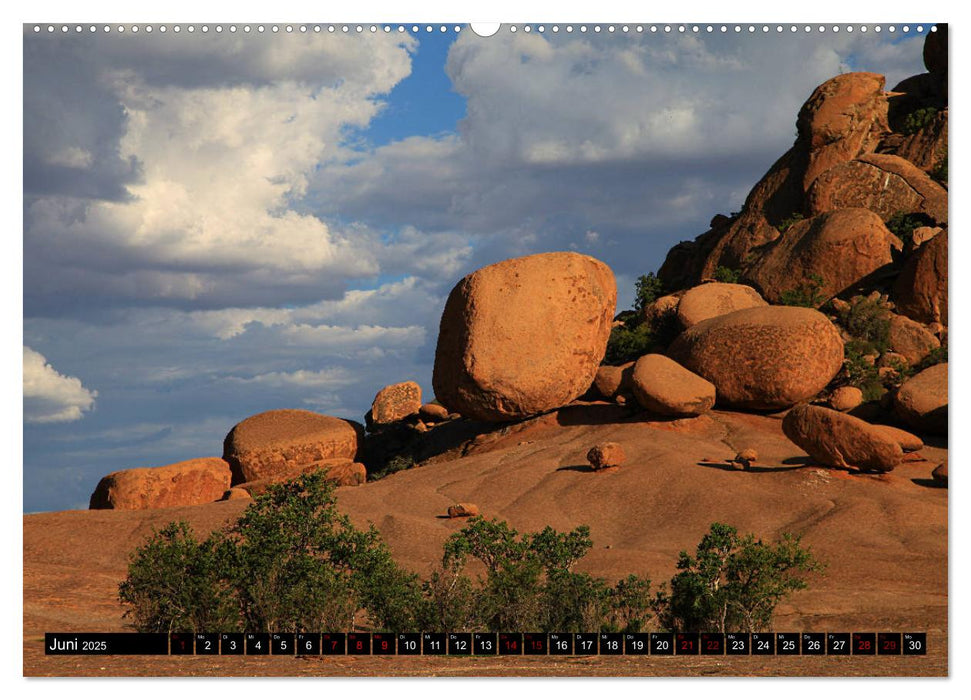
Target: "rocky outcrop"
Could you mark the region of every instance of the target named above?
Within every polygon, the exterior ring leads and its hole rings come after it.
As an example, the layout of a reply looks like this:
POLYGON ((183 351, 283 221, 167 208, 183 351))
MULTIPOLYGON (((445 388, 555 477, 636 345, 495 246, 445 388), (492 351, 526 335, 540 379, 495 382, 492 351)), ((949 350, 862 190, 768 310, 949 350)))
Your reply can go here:
POLYGON ((808 214, 814 215, 845 208, 865 208, 876 214, 883 222, 898 214, 923 214, 933 223, 946 225, 948 218, 947 191, 924 171, 909 161, 895 155, 873 153, 838 165, 820 174, 807 193, 808 214))
POLYGON ((795 289, 815 277, 821 280, 818 292, 818 300, 820 304, 859 283, 877 271, 892 263, 892 249, 902 249, 902 242, 888 230, 879 216, 864 208, 849 208, 829 212, 793 224, 780 239, 765 249, 758 261, 747 271, 747 277, 758 286, 765 298, 774 303, 781 302, 784 294, 795 289))
POLYGON ((188 460, 160 467, 127 469, 111 473, 101 479, 90 499, 89 509, 113 509, 134 510, 203 504, 218 501, 230 486, 231 473, 229 464, 221 458, 211 457, 188 460))
POLYGON ((599 470, 614 467, 618 467, 624 464, 626 460, 626 455, 622 446, 615 442, 605 442, 594 446, 587 452, 587 459, 594 470, 599 470))
POLYGON ((836 411, 818 406, 800 405, 788 411, 781 425, 786 436, 802 449, 814 460, 825 466, 883 472, 890 471, 903 460, 903 452, 899 444, 861 419, 836 411))
POLYGON ((912 163, 926 172, 931 173, 948 156, 948 110, 942 107, 923 127, 911 134, 893 133, 885 137, 878 148, 878 152, 896 155, 912 163))
POLYGON ((231 465, 233 472, 233 485, 277 477, 324 460, 334 459, 353 460, 357 453, 362 430, 360 425, 341 419, 304 410, 282 409, 269 411, 249 417, 232 428, 224 440, 224 458, 231 465))
POLYGON ((461 280, 450 293, 442 316, 435 359, 433 382, 435 395, 444 406, 469 418, 488 421, 509 421, 556 408, 574 400, 590 387, 606 348, 616 304, 616 285, 612 271, 602 262, 576 253, 548 253, 507 260, 478 270, 461 280))
POLYGON ((948 323, 948 236, 946 230, 932 238, 908 258, 894 284, 893 296, 897 312, 922 323, 938 322, 947 327, 948 323))
POLYGON ((681 365, 715 385, 719 402, 738 407, 763 410, 787 408, 813 397, 823 389, 842 367, 843 343, 838 331, 824 315, 813 309, 772 306, 742 310, 704 321, 683 332, 672 345, 668 354, 681 365))
POLYGON ((375 425, 384 425, 396 422, 418 413, 422 405, 422 395, 420 386, 412 380, 387 386, 378 392, 372 403, 370 414, 371 422, 375 425))
POLYGON ((947 434, 948 424, 948 363, 941 363, 928 368, 905 381, 897 391, 894 402, 895 412, 906 424, 918 431, 936 434, 947 434))
POLYGON ((694 241, 678 244, 670 252, 657 274, 670 289, 684 288, 712 275, 719 266, 741 270, 743 275, 758 256, 758 249, 780 237, 779 225, 795 214, 804 214, 804 196, 817 177, 835 166, 875 151, 881 140, 889 131, 883 76, 871 73, 846 73, 827 81, 817 88, 800 110, 797 120, 797 138, 793 147, 776 162, 749 194, 739 215, 731 219, 713 220, 712 228, 694 241))
POLYGON ((758 292, 750 286, 738 284, 712 282, 693 287, 684 293, 677 306, 677 318, 682 328, 688 328, 703 320, 742 309, 769 305, 758 292))
POLYGON ((656 354, 649 354, 638 359, 634 366, 631 381, 632 388, 634 395, 641 406, 651 412, 666 416, 695 416, 707 412, 715 404, 716 390, 712 383, 686 369, 673 360, 665 356, 656 354))

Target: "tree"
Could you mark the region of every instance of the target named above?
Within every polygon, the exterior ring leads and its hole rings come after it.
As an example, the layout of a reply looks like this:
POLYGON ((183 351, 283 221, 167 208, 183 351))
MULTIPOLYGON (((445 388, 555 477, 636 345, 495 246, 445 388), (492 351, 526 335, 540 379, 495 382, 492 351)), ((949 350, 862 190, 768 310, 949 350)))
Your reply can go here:
POLYGON ((635 301, 634 303, 635 311, 639 312, 655 300, 664 293, 664 283, 652 272, 645 275, 639 276, 635 283, 635 301))
POLYGON ((119 598, 127 608, 124 616, 131 619, 135 629, 146 632, 184 632, 200 630, 234 630, 240 628, 240 621, 230 585, 226 582, 225 567, 217 536, 198 542, 187 522, 171 522, 161 530, 153 533, 145 544, 131 554, 128 577, 119 585, 119 598))
POLYGON ((807 588, 807 575, 824 569, 809 550, 802 547, 799 538, 786 534, 776 544, 766 544, 751 535, 740 536, 734 527, 714 522, 698 545, 694 556, 681 552, 677 566, 679 572, 671 580, 671 592, 660 591, 655 598, 654 608, 662 625, 668 629, 679 631, 758 631, 768 628, 777 604, 794 591, 807 588))

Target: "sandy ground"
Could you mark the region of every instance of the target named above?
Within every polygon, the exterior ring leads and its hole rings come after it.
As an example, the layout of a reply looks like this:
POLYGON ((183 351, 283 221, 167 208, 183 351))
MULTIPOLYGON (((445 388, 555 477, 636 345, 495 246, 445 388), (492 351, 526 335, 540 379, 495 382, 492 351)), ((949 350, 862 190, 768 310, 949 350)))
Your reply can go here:
POLYGON ((340 489, 340 505, 359 526, 373 521, 402 565, 425 574, 440 560, 442 541, 463 523, 442 517, 450 503, 474 501, 486 516, 504 518, 520 531, 590 525, 594 548, 578 568, 615 580, 631 572, 649 576, 656 583, 670 579, 679 550, 692 549, 714 520, 771 540, 786 531, 800 535, 829 568, 776 610, 776 631, 927 631, 927 657, 592 657, 560 658, 320 657, 45 657, 42 652, 44 631, 125 631, 116 588, 125 575, 128 553, 155 529, 174 519, 187 519, 200 534, 234 519, 246 505, 238 501, 150 511, 72 511, 24 516, 24 674, 30 676, 469 676, 845 675, 947 675, 947 491, 931 483, 930 470, 946 456, 946 445, 928 446, 920 453, 926 460, 904 463, 886 476, 861 475, 816 467, 782 435, 779 418, 718 411, 696 419, 654 423, 635 416, 616 423, 614 414, 594 406, 552 414, 480 439, 465 458, 436 460, 367 485, 340 489), (594 473, 585 464, 588 447, 605 439, 622 443, 629 458, 623 468, 594 473), (724 461, 746 446, 758 449, 760 463, 748 471, 733 471, 724 461))

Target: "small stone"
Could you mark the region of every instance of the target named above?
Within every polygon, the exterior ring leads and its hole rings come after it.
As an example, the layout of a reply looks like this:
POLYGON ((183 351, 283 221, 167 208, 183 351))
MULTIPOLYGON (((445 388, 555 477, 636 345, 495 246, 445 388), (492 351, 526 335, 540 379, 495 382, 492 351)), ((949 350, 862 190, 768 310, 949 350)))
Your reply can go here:
POLYGON ((438 404, 433 404, 429 403, 421 405, 419 412, 421 418, 427 422, 434 422, 447 420, 449 416, 448 410, 444 407, 438 404))
POLYGON ((947 485, 948 479, 948 463, 945 461, 937 466, 932 472, 932 478, 936 481, 947 485))
POLYGON ((737 467, 747 470, 751 465, 758 460, 758 452, 753 448, 747 448, 740 451, 731 462, 737 467))
POLYGON ((448 508, 447 513, 449 518, 469 517, 478 516, 480 513, 478 506, 472 503, 457 503, 448 508))
POLYGON ((834 390, 829 400, 830 407, 838 411, 844 412, 849 411, 859 406, 863 401, 863 393, 859 388, 851 386, 843 386, 834 390))
POLYGON ((618 443, 610 442, 604 442, 593 447, 588 451, 587 458, 594 470, 598 470, 613 467, 621 466, 626 460, 626 455, 623 449, 618 443))

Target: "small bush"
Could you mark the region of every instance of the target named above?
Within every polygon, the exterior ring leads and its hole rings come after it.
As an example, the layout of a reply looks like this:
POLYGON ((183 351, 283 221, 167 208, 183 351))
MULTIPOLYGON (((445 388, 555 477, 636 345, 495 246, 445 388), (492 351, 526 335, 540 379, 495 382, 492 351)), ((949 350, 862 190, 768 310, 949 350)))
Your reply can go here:
POLYGON ((608 630, 631 631, 644 628, 652 617, 649 580, 632 575, 612 588, 602 579, 572 570, 592 546, 587 526, 580 526, 567 533, 560 533, 547 526, 540 532, 521 535, 504 522, 476 517, 446 541, 441 569, 435 572, 423 587, 426 596, 424 629, 528 629, 571 632, 608 630), (484 564, 486 574, 475 582, 463 572, 470 557, 484 564))
POLYGON ((399 454, 394 456, 386 462, 384 466, 367 475, 369 481, 376 481, 395 473, 413 468, 416 463, 414 457, 410 455, 399 454))
POLYGON ((938 110, 933 107, 924 107, 916 110, 905 117, 901 126, 901 133, 908 135, 914 134, 926 127, 933 121, 937 114, 938 110))
POLYGON ((804 215, 798 212, 794 212, 789 216, 781 221, 777 228, 782 233, 784 233, 795 224, 805 219, 804 215))
POLYGON ((119 586, 119 599, 126 608, 124 615, 135 629, 144 632, 190 632, 198 630, 235 630, 241 628, 231 589, 226 582, 226 568, 219 543, 215 536, 199 543, 186 521, 168 523, 162 530, 153 533, 145 544, 137 548, 131 555, 128 576, 119 586))
POLYGON ((737 284, 739 281, 741 276, 739 271, 723 266, 719 266, 715 271, 713 275, 714 279, 719 282, 737 284))
POLYGON ((847 310, 838 315, 838 322, 855 339, 859 341, 854 347, 863 354, 874 352, 881 354, 889 349, 890 343, 890 317, 887 309, 877 301, 866 297, 857 297, 847 310))
POLYGON ((766 544, 751 535, 740 536, 735 528, 715 522, 698 545, 694 557, 682 551, 677 566, 679 572, 671 580, 669 593, 663 589, 656 595, 654 608, 664 628, 674 631, 760 631, 770 627, 775 607, 792 592, 806 588, 808 575, 823 568, 808 549, 801 546, 799 538, 786 534, 774 544, 766 544))
POLYGON ((656 346, 655 338, 651 326, 644 322, 632 329, 622 326, 613 327, 609 336, 603 364, 615 366, 636 360, 640 357, 652 351, 656 346))
POLYGON ((878 400, 884 395, 886 389, 876 367, 864 359, 863 355, 870 354, 868 351, 855 348, 850 344, 846 345, 844 362, 840 384, 859 388, 863 395, 863 400, 868 402, 878 400))
POLYGON ((780 303, 783 305, 816 308, 822 304, 826 299, 825 295, 821 292, 825 283, 824 279, 818 274, 809 275, 808 281, 793 289, 784 291, 780 296, 780 303))
POLYGON ((664 293, 664 283, 657 277, 655 273, 651 272, 646 275, 639 276, 635 283, 635 299, 634 303, 635 311, 640 312, 664 293))
POLYGON ((931 177, 940 184, 945 187, 948 187, 948 157, 944 156, 933 168, 930 173, 931 177))
POLYGON ((374 626, 384 629, 413 629, 420 596, 418 578, 398 568, 373 526, 363 532, 337 511, 333 485, 322 472, 313 472, 292 481, 271 486, 266 493, 256 498, 233 526, 199 543, 185 524, 171 524, 134 553, 127 578, 120 586, 119 596, 138 631, 215 631, 241 628, 251 631, 349 630, 357 612, 363 609, 374 626))

